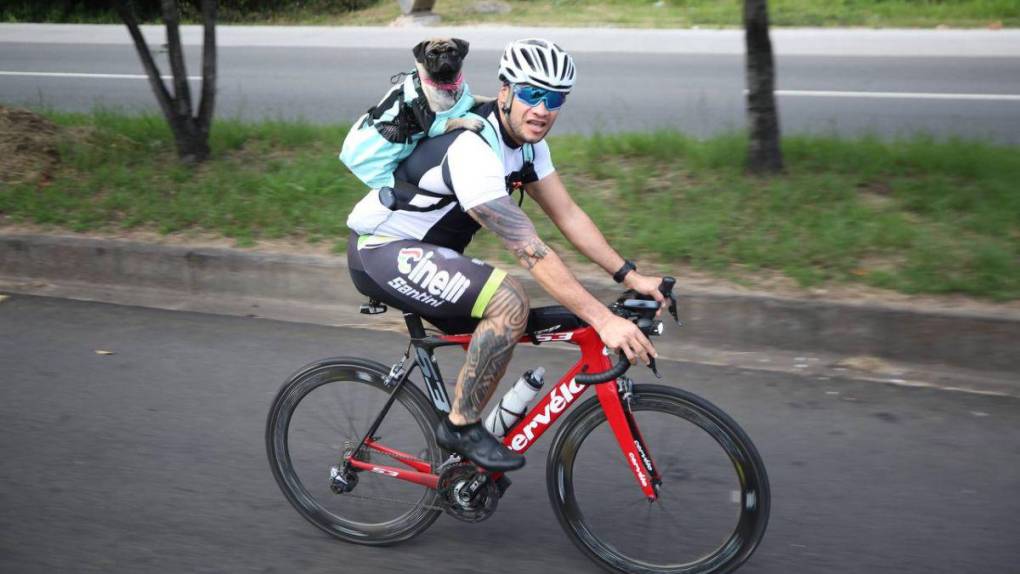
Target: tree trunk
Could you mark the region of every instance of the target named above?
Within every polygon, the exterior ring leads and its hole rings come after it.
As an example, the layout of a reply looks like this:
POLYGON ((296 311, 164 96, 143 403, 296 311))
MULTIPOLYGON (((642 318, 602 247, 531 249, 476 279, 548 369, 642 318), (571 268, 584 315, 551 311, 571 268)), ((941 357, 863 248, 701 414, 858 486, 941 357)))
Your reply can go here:
POLYGON ((167 29, 167 42, 174 94, 170 94, 138 25, 130 0, 119 0, 116 5, 119 14, 129 31, 162 111, 173 134, 178 155, 182 162, 195 165, 209 158, 210 150, 208 142, 214 107, 216 75, 216 58, 215 25, 217 10, 217 0, 203 0, 201 5, 204 25, 203 68, 201 100, 197 117, 192 115, 193 108, 179 32, 179 10, 176 0, 161 0, 163 19, 167 29))
POLYGON ((778 111, 774 96, 775 73, 769 30, 767 0, 744 0, 744 16, 746 47, 746 74, 748 106, 749 141, 747 168, 753 173, 777 173, 783 170, 778 111))

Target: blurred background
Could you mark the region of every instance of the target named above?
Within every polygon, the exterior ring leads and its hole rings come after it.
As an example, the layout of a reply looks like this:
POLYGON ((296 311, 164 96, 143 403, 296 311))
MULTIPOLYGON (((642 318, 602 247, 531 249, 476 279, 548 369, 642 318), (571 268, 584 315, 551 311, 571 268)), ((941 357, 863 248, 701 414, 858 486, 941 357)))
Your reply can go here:
MULTIPOLYGON (((347 130, 413 65, 412 46, 429 37, 459 37, 471 43, 463 72, 474 94, 496 95, 498 58, 509 40, 548 37, 574 55, 579 77, 548 139, 557 172, 616 249, 646 273, 675 275, 683 324, 656 340, 664 380, 634 368, 635 382, 656 382, 702 395, 732 416, 756 444, 771 477, 772 507, 767 535, 741 572, 1019 572, 1020 506, 1011 495, 1020 485, 1020 105, 1020 6, 1015 0, 341 0, 11 1, 0 5, 0 415, 9 427, 1 439, 0 569, 6 572, 359 571, 598 571, 561 530, 547 499, 545 461, 552 435, 536 444, 493 518, 471 526, 443 515, 424 535, 385 550, 336 542, 301 519, 280 492, 264 459, 265 416, 280 384, 303 364, 329 356, 362 356, 391 366, 407 346, 399 313, 366 317, 344 267, 348 211, 368 190, 336 158, 347 130)), ((608 502, 603 517, 624 547, 702 541, 706 519, 693 495, 663 530, 608 502)), ((604 272, 574 250, 532 200, 523 202, 538 230, 592 292, 608 303, 620 291, 604 272)), ((526 370, 543 364, 553 382, 576 360, 569 346, 520 346, 497 398, 526 370)), ((480 233, 466 252, 511 270, 516 263, 491 234, 480 233)), ((710 485, 707 458, 690 455, 678 482, 710 485)), ((609 474, 588 484, 591 500, 611 500, 619 490, 609 474)), ((440 351, 441 372, 452 382, 463 358, 459 351, 440 351)), ((534 303, 553 303, 521 269, 534 303)))

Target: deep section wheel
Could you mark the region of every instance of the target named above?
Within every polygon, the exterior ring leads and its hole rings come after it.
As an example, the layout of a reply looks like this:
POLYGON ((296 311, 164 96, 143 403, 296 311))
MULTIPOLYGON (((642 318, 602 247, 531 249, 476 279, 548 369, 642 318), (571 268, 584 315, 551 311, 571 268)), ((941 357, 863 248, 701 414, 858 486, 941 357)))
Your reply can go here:
MULTIPOLYGON (((267 453, 274 476, 287 499, 301 515, 322 530, 338 538, 356 543, 378 545, 403 541, 424 531, 443 512, 436 490, 368 471, 356 471, 344 465, 344 458, 352 454, 360 460, 382 465, 401 467, 400 463, 376 452, 352 453, 393 391, 383 383, 389 370, 379 363, 360 359, 340 358, 322 361, 303 368, 284 384, 274 401, 267 420, 266 439, 267 453)), ((419 390, 408 381, 401 387, 392 406, 375 435, 380 443, 429 462, 434 470, 440 466, 442 454, 434 438, 434 428, 438 420, 434 410, 419 390)))
POLYGON ((689 393, 660 385, 635 385, 630 400, 631 412, 659 475, 658 499, 650 503, 639 488, 596 397, 587 401, 570 414, 557 434, 549 452, 548 475, 549 492, 554 511, 568 535, 585 554, 612 572, 715 574, 732 572, 752 554, 764 534, 769 514, 769 485, 764 465, 749 438, 731 418, 709 402, 689 393))

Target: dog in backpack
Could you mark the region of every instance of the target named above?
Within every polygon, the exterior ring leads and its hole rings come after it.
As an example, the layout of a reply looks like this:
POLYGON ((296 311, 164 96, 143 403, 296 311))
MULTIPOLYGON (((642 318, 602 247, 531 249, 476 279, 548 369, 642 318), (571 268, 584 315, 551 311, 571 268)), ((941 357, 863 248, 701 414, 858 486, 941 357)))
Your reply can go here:
MULTIPOLYGON (((412 49, 423 95, 428 102, 429 108, 433 113, 443 112, 453 107, 459 100, 465 89, 461 70, 470 45, 466 40, 454 38, 433 38, 421 42, 412 49)), ((467 118, 451 118, 447 123, 445 132, 463 128, 477 132, 481 130, 480 120, 467 118)), ((473 96, 473 107, 493 100, 493 98, 473 96)))
POLYGON ((415 70, 394 76, 394 85, 378 104, 357 120, 343 142, 340 159, 359 179, 372 188, 390 187, 394 185, 393 172, 399 163, 411 153, 419 141, 425 137, 433 137, 459 129, 468 129, 477 133, 484 129, 484 121, 479 116, 465 117, 476 105, 491 102, 494 98, 473 96, 460 71, 469 48, 468 41, 455 38, 433 38, 419 43, 412 50, 415 60, 415 70))

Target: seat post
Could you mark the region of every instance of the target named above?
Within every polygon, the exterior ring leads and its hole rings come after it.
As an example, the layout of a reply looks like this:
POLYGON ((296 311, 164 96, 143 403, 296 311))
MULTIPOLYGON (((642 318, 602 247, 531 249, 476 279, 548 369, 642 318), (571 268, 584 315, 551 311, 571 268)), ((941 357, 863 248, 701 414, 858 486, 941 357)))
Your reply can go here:
POLYGON ((427 336, 421 319, 419 315, 412 313, 406 312, 403 314, 409 334, 412 339, 423 339, 427 336))

